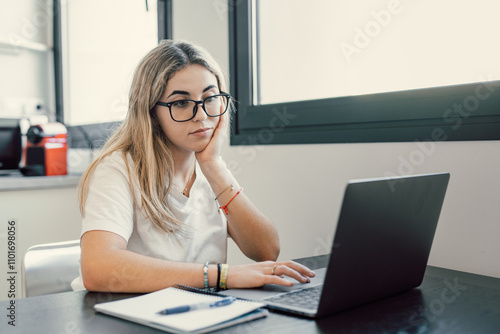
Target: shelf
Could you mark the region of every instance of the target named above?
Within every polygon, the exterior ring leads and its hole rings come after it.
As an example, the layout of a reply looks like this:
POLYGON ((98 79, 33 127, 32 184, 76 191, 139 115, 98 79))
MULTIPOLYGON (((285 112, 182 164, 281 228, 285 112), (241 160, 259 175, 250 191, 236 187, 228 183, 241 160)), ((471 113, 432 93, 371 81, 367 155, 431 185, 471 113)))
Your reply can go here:
POLYGON ((0 53, 4 52, 13 53, 19 53, 20 50, 26 50, 38 52, 47 52, 53 49, 48 46, 41 43, 25 41, 19 43, 15 43, 8 41, 4 38, 0 38, 0 53))

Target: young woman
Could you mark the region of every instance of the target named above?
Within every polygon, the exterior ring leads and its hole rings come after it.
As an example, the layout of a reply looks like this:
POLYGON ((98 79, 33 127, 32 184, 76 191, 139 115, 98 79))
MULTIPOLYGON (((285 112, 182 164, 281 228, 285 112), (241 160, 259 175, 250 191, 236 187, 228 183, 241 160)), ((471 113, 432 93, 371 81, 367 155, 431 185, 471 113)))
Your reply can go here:
POLYGON ((206 287, 234 288, 255 287, 271 283, 283 285, 292 285, 285 275, 302 283, 308 282, 315 273, 293 261, 275 262, 279 253, 278 233, 272 222, 253 205, 223 162, 220 153, 228 127, 231 102, 219 65, 202 49, 185 42, 163 41, 142 60, 135 72, 129 96, 129 108, 127 116, 83 175, 79 188, 79 198, 83 221, 81 241, 81 282, 87 290, 119 292, 149 292, 165 288, 177 283, 201 288, 206 287), (232 238, 245 255, 258 262, 247 265, 226 265, 227 236, 232 238))

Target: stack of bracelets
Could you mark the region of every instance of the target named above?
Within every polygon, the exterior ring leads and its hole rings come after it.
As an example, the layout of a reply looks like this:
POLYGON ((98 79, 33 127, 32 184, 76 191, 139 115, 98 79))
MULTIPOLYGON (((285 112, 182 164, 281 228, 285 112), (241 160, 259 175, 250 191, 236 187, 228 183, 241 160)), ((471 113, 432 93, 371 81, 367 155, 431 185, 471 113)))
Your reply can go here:
MULTIPOLYGON (((223 290, 227 289, 228 264, 223 264, 219 263, 218 265, 217 263, 217 277, 216 290, 223 290)), ((204 265, 203 269, 204 279, 204 285, 205 289, 209 289, 208 276, 208 271, 209 261, 207 261, 204 265)))
MULTIPOLYGON (((230 199, 226 205, 218 207, 218 212, 220 215, 220 210, 223 210, 226 215, 228 215, 229 214, 227 206, 243 191, 243 188, 240 188, 238 192, 230 199)), ((229 190, 233 191, 234 187, 232 183, 231 185, 224 189, 215 199, 216 203, 217 202, 219 197, 225 192, 229 190)))
MULTIPOLYGON (((223 290, 227 289, 228 265, 219 263, 217 266, 218 273, 217 278, 216 290, 223 290)), ((228 206, 243 190, 243 188, 240 188, 233 197, 229 200, 227 204, 223 206, 217 206, 219 214, 222 209, 227 216, 228 214, 228 206)), ((208 270, 209 260, 204 265, 203 269, 204 279, 204 285, 205 289, 209 289, 208 274, 208 270)), ((219 198, 223 193, 227 191, 232 191, 235 185, 231 184, 222 191, 215 199, 216 203, 219 198)))

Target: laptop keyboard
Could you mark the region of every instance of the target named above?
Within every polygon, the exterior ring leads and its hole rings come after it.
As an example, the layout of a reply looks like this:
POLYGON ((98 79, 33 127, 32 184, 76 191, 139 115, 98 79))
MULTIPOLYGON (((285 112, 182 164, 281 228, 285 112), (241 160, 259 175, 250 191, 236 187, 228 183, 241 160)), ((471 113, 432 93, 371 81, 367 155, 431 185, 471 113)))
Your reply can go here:
POLYGON ((317 286, 315 287, 293 291, 283 294, 265 299, 265 300, 273 303, 286 305, 289 306, 291 305, 303 308, 312 309, 317 309, 319 302, 321 296, 322 286, 317 286))

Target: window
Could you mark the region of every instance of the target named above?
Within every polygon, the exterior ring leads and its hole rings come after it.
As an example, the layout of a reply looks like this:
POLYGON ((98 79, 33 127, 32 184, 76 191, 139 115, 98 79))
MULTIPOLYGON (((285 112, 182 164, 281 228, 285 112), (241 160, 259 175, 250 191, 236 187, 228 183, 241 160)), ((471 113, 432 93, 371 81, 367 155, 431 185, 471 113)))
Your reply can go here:
POLYGON ((58 118, 69 127, 72 147, 100 146, 116 123, 124 119, 128 108, 128 94, 134 70, 142 57, 158 44, 158 40, 171 37, 171 0, 157 0, 124 2, 119 0, 108 1, 89 0, 85 1, 53 2, 56 9, 55 26, 56 85, 58 112, 58 118))
POLYGON ((500 67, 497 60, 500 56, 495 34, 500 28, 500 23, 495 16, 500 10, 500 4, 494 0, 481 0, 473 3, 444 0, 438 2, 391 0, 335 1, 313 0, 306 3, 299 0, 229 0, 231 92, 237 100, 238 111, 233 121, 232 144, 251 144, 414 141, 419 140, 485 140, 500 139, 500 67))
POLYGON ((65 101, 65 112, 64 119, 66 123, 73 125, 121 121, 126 114, 128 101, 128 90, 135 67, 142 57, 158 43, 158 30, 156 6, 155 1, 150 1, 147 9, 144 1, 125 2, 118 0, 108 1, 88 0, 86 1, 65 2, 61 12, 64 24, 62 28, 63 34, 62 44, 63 48, 63 80, 66 88, 65 101))

